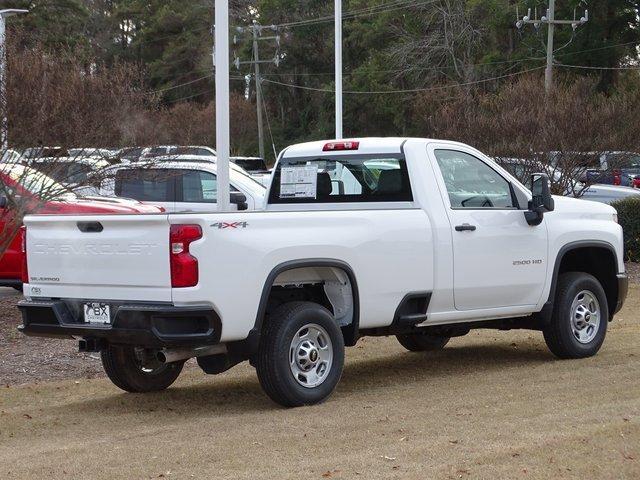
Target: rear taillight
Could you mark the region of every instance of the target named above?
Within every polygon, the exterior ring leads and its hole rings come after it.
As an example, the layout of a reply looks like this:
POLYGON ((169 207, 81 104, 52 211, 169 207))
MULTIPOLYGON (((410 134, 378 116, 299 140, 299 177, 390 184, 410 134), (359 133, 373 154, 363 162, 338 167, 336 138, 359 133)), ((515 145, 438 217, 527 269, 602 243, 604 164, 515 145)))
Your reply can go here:
POLYGON ((199 275, 198 268, 198 260, 190 254, 189 248, 191 243, 202 238, 202 228, 198 225, 194 225, 186 224, 184 225, 171 225, 170 230, 170 251, 171 283, 173 288, 181 288, 194 286, 198 284, 199 275))
POLYGON ((324 145, 323 151, 338 151, 359 150, 359 141, 343 141, 341 142, 331 142, 324 145))
POLYGON ((27 234, 25 226, 21 226, 20 229, 21 246, 22 260, 21 276, 21 280, 23 284, 29 283, 29 278, 27 262, 27 234))

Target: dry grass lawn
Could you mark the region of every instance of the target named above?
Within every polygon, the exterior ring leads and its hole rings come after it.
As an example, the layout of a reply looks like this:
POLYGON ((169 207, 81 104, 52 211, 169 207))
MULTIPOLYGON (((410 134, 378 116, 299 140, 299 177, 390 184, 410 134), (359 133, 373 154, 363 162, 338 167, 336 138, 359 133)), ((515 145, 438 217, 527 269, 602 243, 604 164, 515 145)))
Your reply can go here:
POLYGON ((121 393, 105 379, 70 380, 0 389, 0 478, 89 478, 93 479, 184 478, 230 479, 249 478, 282 479, 292 478, 513 479, 640 479, 640 287, 634 286, 625 308, 612 325, 603 349, 595 358, 579 361, 557 361, 549 354, 540 334, 533 332, 476 332, 464 338, 454 339, 444 351, 430 355, 406 353, 393 338, 363 340, 357 348, 348 350, 344 376, 334 395, 324 405, 290 410, 279 409, 262 394, 252 368, 245 364, 217 377, 208 377, 190 368, 171 390, 161 394, 135 395, 121 393))

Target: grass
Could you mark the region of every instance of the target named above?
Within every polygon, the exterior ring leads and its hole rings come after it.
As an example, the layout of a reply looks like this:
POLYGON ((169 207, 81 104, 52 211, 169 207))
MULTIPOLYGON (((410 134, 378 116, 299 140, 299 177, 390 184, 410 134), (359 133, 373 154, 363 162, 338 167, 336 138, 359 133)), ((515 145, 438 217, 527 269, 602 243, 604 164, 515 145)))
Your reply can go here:
POLYGON ((640 322, 640 287, 633 286, 626 306, 613 323, 602 351, 594 358, 577 361, 558 361, 549 354, 539 332, 479 332, 452 341, 444 351, 429 355, 406 353, 393 338, 366 338, 348 352, 344 376, 334 395, 323 405, 289 410, 278 408, 261 393, 253 369, 246 364, 214 378, 189 369, 167 393, 146 395, 123 394, 104 379, 55 382, 0 389, 0 478, 161 478, 272 479, 303 478, 422 479, 428 478, 511 479, 640 479, 640 322))

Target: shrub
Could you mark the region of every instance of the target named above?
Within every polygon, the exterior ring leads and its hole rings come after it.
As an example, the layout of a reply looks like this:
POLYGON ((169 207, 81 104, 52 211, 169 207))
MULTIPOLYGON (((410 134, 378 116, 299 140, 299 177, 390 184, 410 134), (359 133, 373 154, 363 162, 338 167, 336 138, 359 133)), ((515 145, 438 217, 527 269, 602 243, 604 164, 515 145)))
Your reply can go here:
POLYGON ((625 259, 629 261, 640 262, 640 197, 630 197, 616 202, 611 205, 618 211, 618 218, 624 232, 625 250, 625 259))

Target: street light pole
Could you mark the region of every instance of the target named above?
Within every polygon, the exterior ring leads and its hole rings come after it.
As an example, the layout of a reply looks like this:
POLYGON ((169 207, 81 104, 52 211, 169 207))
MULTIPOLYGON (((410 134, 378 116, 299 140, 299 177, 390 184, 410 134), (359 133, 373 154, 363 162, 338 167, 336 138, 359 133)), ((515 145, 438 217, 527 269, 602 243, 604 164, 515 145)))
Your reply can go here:
POLYGON ((335 131, 336 129, 335 135, 336 139, 341 139, 343 136, 343 111, 342 72, 342 0, 335 0, 335 131))
POLYGON ((225 212, 230 210, 229 164, 230 151, 230 132, 229 127, 230 119, 229 96, 229 42, 228 19, 228 0, 215 0, 215 103, 216 117, 217 189, 217 206, 219 212, 225 212))
POLYGON ((7 77, 6 70, 6 18, 10 16, 22 13, 28 13, 28 10, 20 9, 5 9, 0 11, 0 103, 1 114, 0 125, 0 147, 3 153, 7 151, 8 147, 8 107, 6 81, 7 77))

